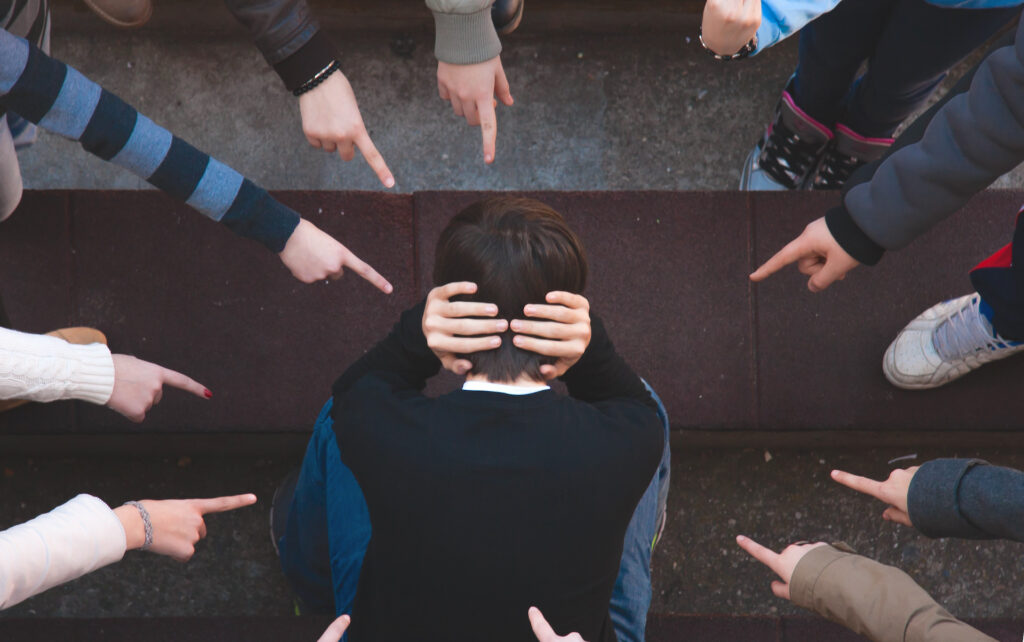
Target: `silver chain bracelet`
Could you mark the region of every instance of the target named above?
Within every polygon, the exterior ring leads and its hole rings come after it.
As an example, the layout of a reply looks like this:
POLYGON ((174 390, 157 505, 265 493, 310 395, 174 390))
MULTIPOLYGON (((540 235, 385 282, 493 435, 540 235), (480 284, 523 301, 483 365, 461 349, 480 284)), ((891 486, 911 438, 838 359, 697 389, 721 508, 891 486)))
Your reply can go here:
POLYGON ((145 540, 140 549, 144 551, 149 550, 153 542, 153 529, 149 513, 148 512, 141 502, 132 500, 124 503, 125 506, 133 506, 138 510, 143 521, 145 534, 145 540))

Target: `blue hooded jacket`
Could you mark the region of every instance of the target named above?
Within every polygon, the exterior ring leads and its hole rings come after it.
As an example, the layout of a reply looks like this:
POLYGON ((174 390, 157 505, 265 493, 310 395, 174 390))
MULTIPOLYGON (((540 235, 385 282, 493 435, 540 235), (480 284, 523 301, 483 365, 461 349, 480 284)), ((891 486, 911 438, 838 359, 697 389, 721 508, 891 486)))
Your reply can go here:
MULTIPOLYGON (((797 32, 807 24, 819 16, 832 10, 838 5, 840 0, 762 0, 762 22, 757 31, 758 47, 755 54, 768 48, 797 32)), ((955 9, 991 9, 1011 7, 1024 4, 1024 0, 927 0, 929 4, 939 7, 955 9)))

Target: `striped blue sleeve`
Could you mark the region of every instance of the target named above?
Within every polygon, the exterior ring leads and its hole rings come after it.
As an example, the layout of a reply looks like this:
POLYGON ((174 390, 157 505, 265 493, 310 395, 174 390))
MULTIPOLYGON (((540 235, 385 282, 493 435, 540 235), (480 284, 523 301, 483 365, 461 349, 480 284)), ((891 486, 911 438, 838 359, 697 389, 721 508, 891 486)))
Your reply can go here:
POLYGON ((11 111, 50 131, 78 141, 90 153, 123 167, 214 220, 221 222, 240 235, 255 239, 276 253, 281 251, 300 220, 298 215, 230 167, 212 158, 154 123, 115 95, 107 91, 75 70, 6 31, 0 29, 0 107, 11 111))

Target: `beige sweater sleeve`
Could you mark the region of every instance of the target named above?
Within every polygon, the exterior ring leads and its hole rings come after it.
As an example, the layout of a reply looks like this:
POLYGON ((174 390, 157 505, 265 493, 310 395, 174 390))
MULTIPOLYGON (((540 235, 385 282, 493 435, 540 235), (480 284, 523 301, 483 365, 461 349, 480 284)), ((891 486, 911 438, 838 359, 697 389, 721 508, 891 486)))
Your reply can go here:
POLYGON ((0 328, 0 399, 25 399, 42 402, 70 399, 77 399, 103 405, 110 399, 114 385, 114 364, 109 350, 104 344, 74 345, 55 337, 31 334, 0 328))
POLYGON ((908 575, 902 571, 858 555, 843 552, 830 546, 812 549, 799 562, 790 581, 790 592, 793 603, 813 611, 877 642, 996 642, 992 638, 958 620, 936 602, 908 575))
POLYGON ((434 15, 435 25, 435 55, 439 61, 454 64, 473 64, 492 59, 501 53, 501 44, 491 18, 491 6, 494 0, 426 0, 427 5, 434 15))
POLYGON ((126 536, 120 520, 104 502, 93 496, 82 494, 64 504, 23 524, 14 526, 0 533, 0 609, 6 609, 34 595, 120 560, 126 551, 126 536))

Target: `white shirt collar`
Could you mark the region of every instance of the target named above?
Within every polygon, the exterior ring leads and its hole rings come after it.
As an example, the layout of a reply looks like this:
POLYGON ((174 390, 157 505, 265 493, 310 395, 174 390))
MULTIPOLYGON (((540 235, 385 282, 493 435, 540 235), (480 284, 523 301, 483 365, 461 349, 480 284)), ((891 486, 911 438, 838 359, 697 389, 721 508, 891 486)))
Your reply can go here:
POLYGON ((512 395, 526 395, 550 389, 549 385, 540 384, 529 386, 521 386, 490 382, 482 381, 470 381, 468 380, 464 382, 462 389, 468 391, 484 391, 495 392, 512 395))

